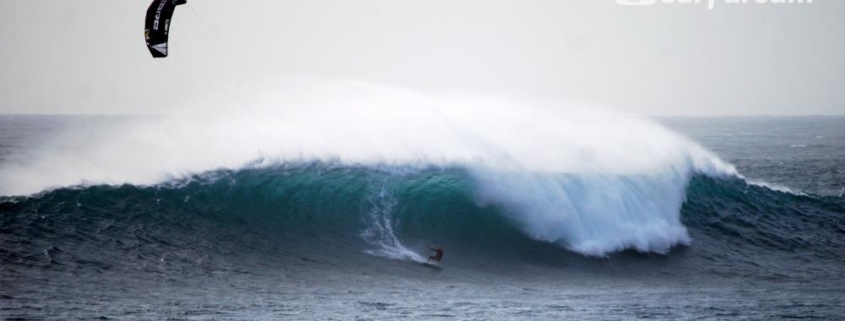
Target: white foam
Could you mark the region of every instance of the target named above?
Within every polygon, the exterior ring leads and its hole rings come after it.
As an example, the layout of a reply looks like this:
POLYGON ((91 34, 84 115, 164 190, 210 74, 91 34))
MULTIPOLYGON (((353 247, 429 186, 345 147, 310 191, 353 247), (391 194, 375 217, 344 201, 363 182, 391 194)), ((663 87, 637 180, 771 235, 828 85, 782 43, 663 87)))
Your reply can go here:
POLYGON ((375 255, 397 260, 412 261, 420 263, 426 262, 426 259, 417 253, 407 248, 394 231, 394 226, 401 224, 395 216, 395 208, 399 201, 386 189, 383 184, 378 184, 377 192, 373 192, 369 199, 370 205, 366 223, 369 227, 362 232, 361 236, 368 242, 377 248, 366 250, 368 254, 375 255))
POLYGON ((801 191, 797 191, 785 186, 780 185, 757 180, 748 179, 741 175, 739 177, 743 179, 747 184, 751 185, 765 188, 773 191, 790 194, 797 195, 805 196, 809 194, 807 194, 801 191))

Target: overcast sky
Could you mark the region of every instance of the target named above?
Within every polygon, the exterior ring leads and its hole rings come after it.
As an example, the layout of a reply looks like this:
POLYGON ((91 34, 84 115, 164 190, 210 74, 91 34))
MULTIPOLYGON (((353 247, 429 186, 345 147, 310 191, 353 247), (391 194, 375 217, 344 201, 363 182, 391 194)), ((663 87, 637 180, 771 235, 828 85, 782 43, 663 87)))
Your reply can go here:
POLYGON ((171 58, 152 60, 143 42, 143 17, 150 0, 71 1, 65 0, 0 0, 0 113, 123 114, 161 114, 177 108, 180 102, 200 99, 219 102, 219 95, 236 95, 251 83, 264 79, 297 76, 363 81, 400 87, 431 96, 461 94, 499 95, 523 99, 587 101, 645 115, 744 115, 845 114, 845 0, 816 0, 811 4, 729 4, 717 0, 712 11, 704 4, 665 4, 660 1, 651 6, 621 6, 614 0, 376 0, 362 1, 340 0, 192 0, 176 9, 170 40, 171 58))

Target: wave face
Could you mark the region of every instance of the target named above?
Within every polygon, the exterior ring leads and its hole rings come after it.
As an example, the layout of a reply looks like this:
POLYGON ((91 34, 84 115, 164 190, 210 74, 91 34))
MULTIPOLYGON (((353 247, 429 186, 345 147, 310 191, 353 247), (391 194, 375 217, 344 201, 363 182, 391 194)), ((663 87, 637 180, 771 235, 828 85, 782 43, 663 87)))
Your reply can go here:
MULTIPOLYGON (((564 175, 530 179, 551 190, 564 189, 569 212, 548 219, 548 208, 537 209, 517 201, 490 198, 507 185, 482 188, 491 178, 480 178, 464 167, 407 168, 347 166, 334 163, 305 163, 263 168, 211 172, 176 182, 153 186, 98 186, 58 189, 32 197, 7 198, 1 203, 3 264, 80 269, 91 265, 99 269, 141 265, 152 269, 158 263, 185 269, 206 265, 227 266, 242 264, 245 253, 259 253, 260 261, 272 261, 281 257, 321 253, 343 265, 355 263, 350 253, 363 253, 401 260, 423 261, 428 244, 444 244, 450 264, 476 266, 484 261, 503 266, 517 261, 548 262, 573 259, 565 249, 588 255, 604 255, 622 249, 665 252, 677 245, 689 245, 696 257, 692 266, 721 274, 745 266, 790 265, 802 274, 835 271, 818 266, 842 262, 845 202, 837 198, 818 198, 783 193, 745 183, 737 178, 692 177, 683 208, 659 208, 678 204, 642 199, 665 192, 648 177, 605 177, 593 178, 564 175), (597 185, 611 191, 601 206, 589 205, 597 201, 589 190, 597 185), (624 191, 631 196, 613 195, 624 191)), ((519 193, 549 193, 533 188, 519 193)), ((551 199, 546 206, 560 206, 551 199)))

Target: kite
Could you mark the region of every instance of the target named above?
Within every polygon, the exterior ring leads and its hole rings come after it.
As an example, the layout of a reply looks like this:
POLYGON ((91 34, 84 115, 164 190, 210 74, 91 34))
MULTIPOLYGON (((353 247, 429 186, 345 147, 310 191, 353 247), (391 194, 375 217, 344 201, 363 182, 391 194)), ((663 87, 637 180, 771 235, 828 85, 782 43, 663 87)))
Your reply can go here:
POLYGON ((154 58, 160 58, 167 57, 168 53, 168 36, 170 23, 176 6, 186 4, 187 0, 154 0, 147 10, 145 22, 145 34, 146 44, 150 52, 154 58))

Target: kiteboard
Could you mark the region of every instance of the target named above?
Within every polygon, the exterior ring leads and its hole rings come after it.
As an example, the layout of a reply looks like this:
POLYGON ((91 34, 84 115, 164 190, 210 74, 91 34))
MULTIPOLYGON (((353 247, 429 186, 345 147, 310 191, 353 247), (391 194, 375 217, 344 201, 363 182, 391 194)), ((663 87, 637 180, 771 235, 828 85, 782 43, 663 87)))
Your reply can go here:
POLYGON ((423 263, 421 263, 421 264, 427 267, 434 269, 440 270, 441 268, 439 263, 432 261, 427 261, 423 263))

